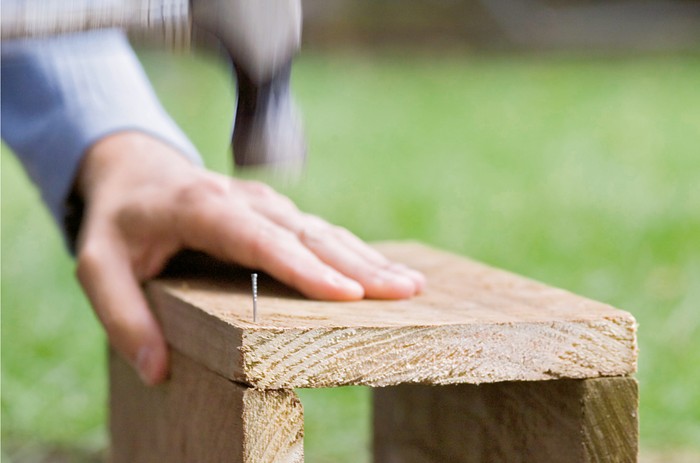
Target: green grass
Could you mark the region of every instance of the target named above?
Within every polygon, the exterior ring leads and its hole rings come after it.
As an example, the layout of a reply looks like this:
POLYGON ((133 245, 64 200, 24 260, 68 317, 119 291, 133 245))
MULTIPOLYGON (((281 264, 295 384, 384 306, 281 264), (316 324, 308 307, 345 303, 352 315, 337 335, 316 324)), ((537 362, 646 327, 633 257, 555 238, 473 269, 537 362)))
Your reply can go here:
MULTIPOLYGON (((311 155, 303 183, 283 189, 303 208, 350 228, 365 239, 418 239, 630 310, 639 320, 642 445, 657 448, 689 447, 700 451, 700 153, 700 58, 691 56, 620 59, 586 59, 539 57, 340 55, 303 55, 295 67, 295 88, 304 110, 311 155)), ((37 198, 11 155, 2 154, 2 440, 21 446, 61 446, 94 449, 104 445, 105 396, 105 338, 72 277, 72 265, 37 198)), ((165 104, 215 169, 230 171, 227 150, 233 96, 226 71, 209 60, 146 53, 146 65, 165 104)), ((336 391, 301 391, 307 410, 307 461, 365 461, 357 455, 369 438, 369 394, 365 388, 349 388, 336 391)))

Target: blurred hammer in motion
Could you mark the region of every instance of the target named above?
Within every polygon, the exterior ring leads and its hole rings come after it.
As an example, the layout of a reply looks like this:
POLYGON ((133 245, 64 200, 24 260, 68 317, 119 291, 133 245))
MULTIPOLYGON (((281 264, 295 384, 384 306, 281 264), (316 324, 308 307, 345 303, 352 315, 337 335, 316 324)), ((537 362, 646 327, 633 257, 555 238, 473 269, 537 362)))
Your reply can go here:
POLYGON ((290 82, 292 61, 300 45, 302 16, 300 0, 63 0, 47 2, 42 0, 2 0, 2 40, 45 36, 92 29, 117 27, 148 36, 159 35, 168 46, 185 47, 197 36, 214 36, 230 57, 237 84, 237 104, 232 141, 234 161, 237 166, 267 166, 287 177, 296 175, 301 171, 306 153, 306 146, 300 114, 291 95, 290 82))

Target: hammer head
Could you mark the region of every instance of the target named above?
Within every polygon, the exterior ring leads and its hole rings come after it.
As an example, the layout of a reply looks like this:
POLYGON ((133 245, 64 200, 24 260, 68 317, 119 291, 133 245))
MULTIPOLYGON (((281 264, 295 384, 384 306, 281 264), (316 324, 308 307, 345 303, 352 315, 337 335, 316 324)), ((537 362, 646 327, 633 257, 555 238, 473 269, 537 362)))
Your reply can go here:
POLYGON ((230 56, 236 76, 238 98, 232 142, 236 166, 273 165, 278 170, 289 172, 300 171, 306 151, 301 118, 291 95, 290 84, 292 60, 300 45, 302 15, 300 0, 192 0, 192 16, 194 24, 215 36, 230 56))

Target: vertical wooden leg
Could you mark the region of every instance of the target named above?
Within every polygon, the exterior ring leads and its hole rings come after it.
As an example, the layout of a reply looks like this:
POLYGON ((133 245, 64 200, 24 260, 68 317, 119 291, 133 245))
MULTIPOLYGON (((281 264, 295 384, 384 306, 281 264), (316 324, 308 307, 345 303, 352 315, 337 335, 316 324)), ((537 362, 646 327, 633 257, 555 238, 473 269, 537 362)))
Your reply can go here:
POLYGON ((265 463, 270 462, 303 463, 303 411, 301 403, 292 390, 268 391, 255 390, 230 381, 211 372, 183 355, 173 352, 171 360, 171 378, 165 385, 149 388, 143 385, 130 367, 114 353, 110 353, 110 393, 111 463, 150 463, 157 462, 180 463, 265 463))
POLYGON ((450 462, 458 463, 495 462, 586 462, 625 463, 637 461, 638 445, 638 391, 636 379, 624 377, 534 382, 514 382, 480 385, 437 386, 407 385, 374 389, 374 463, 427 463, 450 462))

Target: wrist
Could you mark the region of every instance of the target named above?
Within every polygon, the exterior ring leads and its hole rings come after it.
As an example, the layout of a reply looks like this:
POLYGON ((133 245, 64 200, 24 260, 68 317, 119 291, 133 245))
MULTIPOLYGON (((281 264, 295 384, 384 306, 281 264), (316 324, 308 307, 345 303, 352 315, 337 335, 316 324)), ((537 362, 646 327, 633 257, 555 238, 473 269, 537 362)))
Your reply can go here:
POLYGON ((139 183, 150 183, 158 176, 168 170, 194 167, 191 162, 169 145, 147 134, 135 131, 123 131, 103 137, 91 146, 87 151, 77 173, 75 184, 75 191, 87 204, 101 189, 108 188, 115 183, 122 183, 121 188, 139 183))

